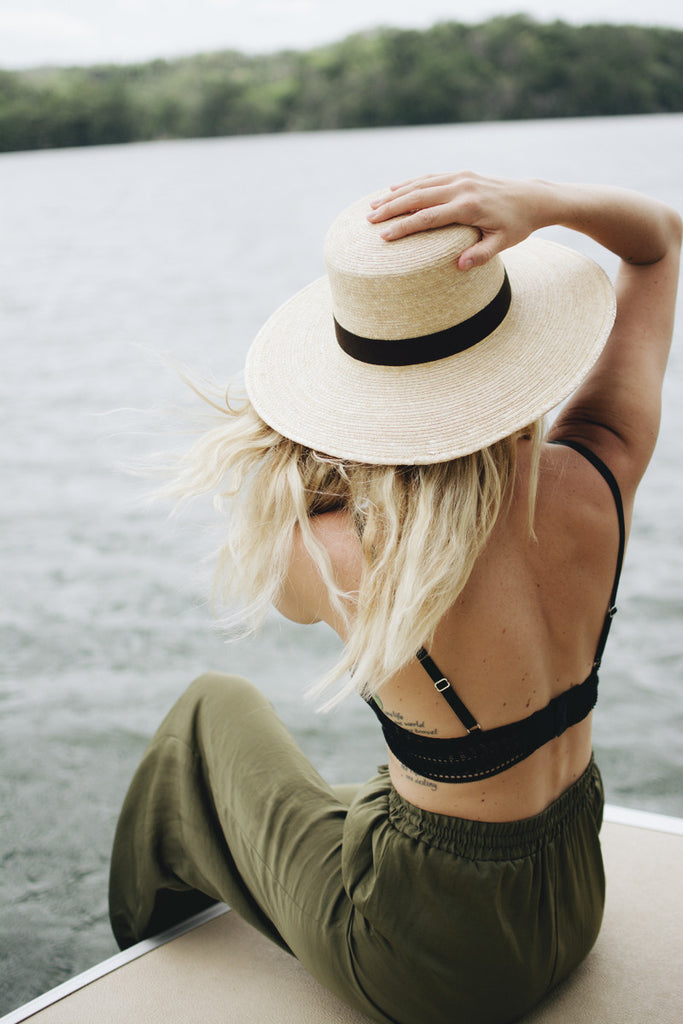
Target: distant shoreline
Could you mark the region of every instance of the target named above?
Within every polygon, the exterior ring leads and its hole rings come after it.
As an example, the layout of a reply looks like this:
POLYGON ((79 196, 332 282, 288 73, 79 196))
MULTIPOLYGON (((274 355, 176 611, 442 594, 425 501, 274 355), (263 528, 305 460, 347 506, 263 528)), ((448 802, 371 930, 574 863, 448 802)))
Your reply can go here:
POLYGON ((170 139, 410 125, 683 112, 683 30, 607 24, 576 26, 560 21, 540 22, 523 15, 493 18, 476 25, 445 21, 423 31, 385 28, 354 34, 339 42, 307 50, 289 50, 257 56, 230 51, 134 64, 109 64, 86 67, 48 67, 0 72, 0 152, 170 139))

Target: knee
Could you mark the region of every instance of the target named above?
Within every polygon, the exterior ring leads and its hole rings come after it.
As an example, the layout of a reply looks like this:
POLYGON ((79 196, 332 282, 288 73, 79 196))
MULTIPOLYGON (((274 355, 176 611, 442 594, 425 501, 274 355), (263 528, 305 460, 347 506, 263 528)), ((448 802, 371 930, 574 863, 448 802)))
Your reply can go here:
POLYGON ((195 679, 174 704, 157 730, 155 738, 173 735, 192 748, 203 745, 207 737, 214 734, 216 730, 222 732, 242 718, 259 710, 272 710, 272 705, 248 679, 217 672, 207 672, 195 679))
POLYGON ((186 701, 198 706, 216 709, 229 705, 234 711, 241 708, 248 709, 257 706, 270 705, 269 701, 247 678, 211 671, 202 674, 191 683, 181 700, 186 701))

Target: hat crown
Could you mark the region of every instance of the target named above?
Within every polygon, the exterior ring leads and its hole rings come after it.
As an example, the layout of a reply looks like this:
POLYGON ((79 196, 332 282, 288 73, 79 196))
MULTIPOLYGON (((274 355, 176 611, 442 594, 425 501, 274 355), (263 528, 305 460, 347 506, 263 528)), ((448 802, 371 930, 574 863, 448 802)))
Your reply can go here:
POLYGON ((462 225, 453 225, 422 232, 389 242, 380 236, 383 226, 367 221, 368 198, 343 210, 333 223, 325 238, 324 253, 335 319, 346 330, 362 337, 388 341, 427 336, 465 322, 489 304, 500 289, 506 269, 498 256, 483 266, 466 271, 458 270, 457 261, 462 252, 481 238, 478 229, 462 225))

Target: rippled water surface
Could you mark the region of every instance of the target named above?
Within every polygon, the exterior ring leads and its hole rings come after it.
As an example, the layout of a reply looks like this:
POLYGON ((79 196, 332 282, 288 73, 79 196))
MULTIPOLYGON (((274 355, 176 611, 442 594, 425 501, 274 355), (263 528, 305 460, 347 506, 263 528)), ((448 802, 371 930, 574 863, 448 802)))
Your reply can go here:
MULTIPOLYGON (((143 485, 117 471, 116 464, 154 448, 145 417, 112 410, 143 409, 184 400, 183 389, 153 354, 162 351, 220 379, 234 375, 259 324, 288 295, 322 272, 321 234, 339 209, 357 196, 417 172, 469 166, 483 172, 616 182, 655 194, 683 210, 683 116, 534 122, 189 141, 0 156, 2 218, 0 428, 3 474, 0 520, 2 571, 1 787, 0 1014, 116 951, 106 918, 106 876, 114 822, 129 778, 151 732, 187 681, 209 666, 248 675, 267 692, 314 761, 332 781, 363 777, 383 758, 375 722, 357 701, 322 719, 302 698, 302 692, 334 655, 335 643, 321 627, 295 627, 273 616, 258 639, 227 647, 211 628, 201 565, 213 542, 199 514, 168 524, 163 509, 144 510, 137 501, 143 485)), ((596 743, 610 801, 683 816, 683 474, 683 375, 680 316, 658 451, 639 498, 615 623, 603 668, 596 743)), ((593 254, 591 243, 576 238, 573 242, 593 254)))

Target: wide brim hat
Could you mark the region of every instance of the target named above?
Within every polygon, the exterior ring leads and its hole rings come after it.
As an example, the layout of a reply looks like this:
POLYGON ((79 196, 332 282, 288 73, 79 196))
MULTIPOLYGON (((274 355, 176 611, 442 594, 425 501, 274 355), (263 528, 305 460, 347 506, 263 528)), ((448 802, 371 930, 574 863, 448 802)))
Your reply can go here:
POLYGON ((457 269, 458 256, 480 236, 477 230, 460 224, 434 229, 389 242, 380 237, 382 226, 368 222, 370 196, 353 204, 336 219, 326 236, 324 250, 327 274, 298 292, 268 319, 248 351, 244 383, 252 405, 265 422, 286 437, 327 455, 372 464, 424 464, 446 461, 486 447, 535 421, 568 397, 582 382, 604 347, 615 317, 614 291, 608 277, 593 260, 569 248, 534 237, 504 251, 483 266, 464 271, 457 269))

